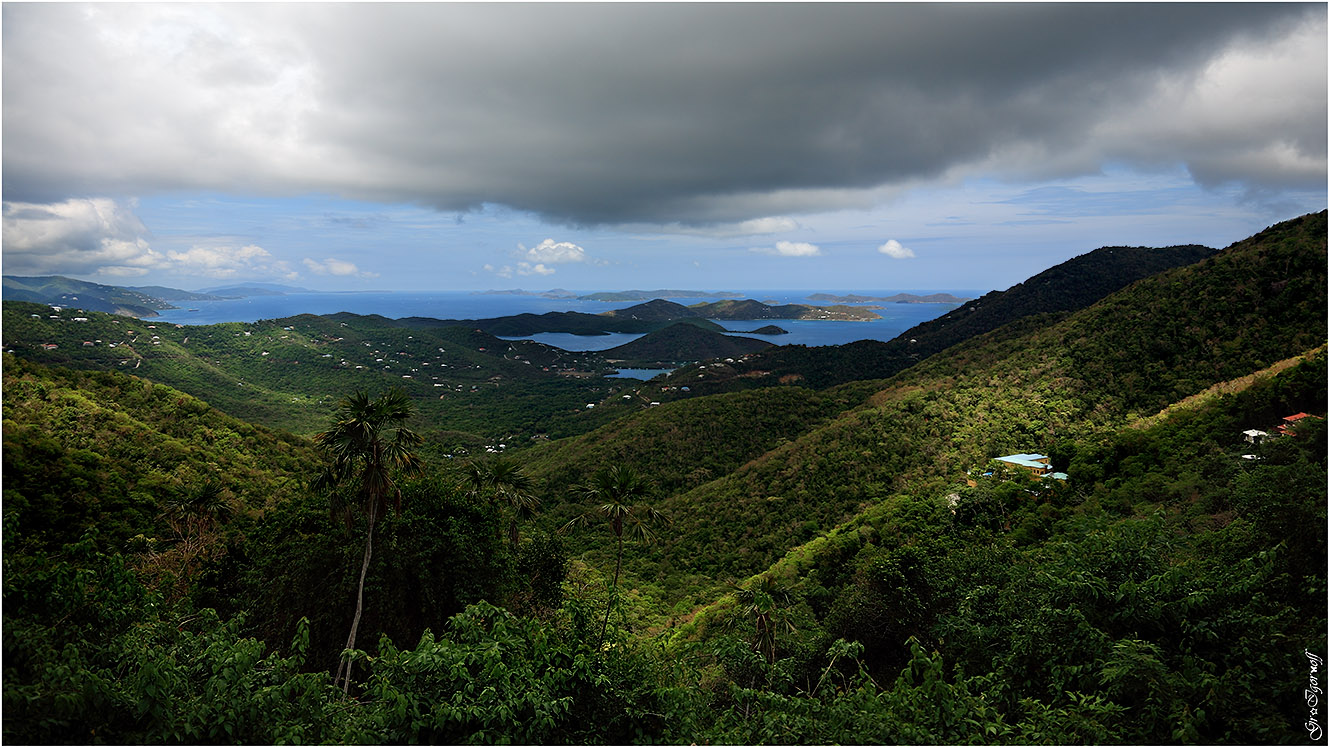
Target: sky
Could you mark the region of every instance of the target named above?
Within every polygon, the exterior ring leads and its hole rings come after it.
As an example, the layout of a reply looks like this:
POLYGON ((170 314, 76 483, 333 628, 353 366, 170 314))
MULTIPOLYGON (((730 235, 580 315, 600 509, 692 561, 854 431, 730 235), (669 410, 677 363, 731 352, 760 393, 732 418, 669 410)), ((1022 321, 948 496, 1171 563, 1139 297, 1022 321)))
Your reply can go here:
POLYGON ((3 3, 3 257, 5 275, 62 275, 113 285, 162 285, 192 289, 259 280, 321 290, 646 289, 999 290, 1098 246, 1229 245, 1277 222, 1327 208, 1327 5, 1317 4, 475 3, 109 4, 3 3))

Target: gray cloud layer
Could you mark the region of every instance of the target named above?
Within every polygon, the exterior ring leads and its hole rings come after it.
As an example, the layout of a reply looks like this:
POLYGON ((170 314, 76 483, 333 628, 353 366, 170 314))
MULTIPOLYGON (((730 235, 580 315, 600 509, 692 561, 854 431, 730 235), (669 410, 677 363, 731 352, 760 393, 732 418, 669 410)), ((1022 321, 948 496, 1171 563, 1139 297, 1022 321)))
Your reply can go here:
POLYGON ((3 7, 4 191, 7 200, 53 203, 72 197, 140 195, 181 188, 292 195, 314 191, 457 211, 495 202, 571 223, 716 223, 868 204, 895 189, 930 180, 986 174, 1018 178, 1093 173, 1109 160, 1151 168, 1184 164, 1202 185, 1239 182, 1257 194, 1324 186, 1326 177, 1326 11, 1324 5, 685 4, 82 5, 10 3, 3 7))

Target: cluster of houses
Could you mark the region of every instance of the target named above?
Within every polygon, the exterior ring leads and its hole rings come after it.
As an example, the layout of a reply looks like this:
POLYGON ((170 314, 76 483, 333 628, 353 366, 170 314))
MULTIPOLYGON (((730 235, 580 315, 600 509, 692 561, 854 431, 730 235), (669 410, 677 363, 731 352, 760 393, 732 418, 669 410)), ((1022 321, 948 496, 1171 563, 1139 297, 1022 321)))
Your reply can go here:
MULTIPOLYGON (((1057 472, 1052 469, 1051 458, 1046 455, 1034 453, 1018 453, 994 458, 994 462, 1010 467, 1019 468, 1041 478, 1065 481, 1068 477, 1066 473, 1057 472)), ((1274 430, 1277 436, 1296 436, 1297 426, 1307 418, 1319 418, 1303 411, 1283 418, 1281 422, 1274 430)), ((1266 430, 1249 429, 1242 432, 1246 442, 1255 445, 1271 436, 1266 430)), ((1259 459, 1255 454, 1243 454, 1242 459, 1252 460, 1259 459)), ((982 474, 989 477, 994 473, 990 470, 982 474)), ((969 485, 973 487, 976 481, 970 480, 969 485)))
MULTIPOLYGON (((1283 418, 1280 424, 1275 427, 1276 436, 1297 436, 1296 430, 1299 424, 1305 419, 1318 417, 1304 412, 1300 412, 1283 418)), ((1257 429, 1246 429, 1242 433, 1246 442, 1253 445, 1257 445, 1271 436, 1269 432, 1257 429)), ((1254 454, 1243 454, 1241 459, 1250 460, 1258 460, 1258 456, 1254 454)))
MULTIPOLYGON (((1284 417, 1275 430, 1278 436, 1296 436, 1296 426, 1304 419, 1315 417, 1303 411, 1299 413, 1284 417)), ((1251 444, 1258 444, 1270 436, 1268 432, 1256 429, 1249 429, 1242 432, 1246 441, 1251 444)))

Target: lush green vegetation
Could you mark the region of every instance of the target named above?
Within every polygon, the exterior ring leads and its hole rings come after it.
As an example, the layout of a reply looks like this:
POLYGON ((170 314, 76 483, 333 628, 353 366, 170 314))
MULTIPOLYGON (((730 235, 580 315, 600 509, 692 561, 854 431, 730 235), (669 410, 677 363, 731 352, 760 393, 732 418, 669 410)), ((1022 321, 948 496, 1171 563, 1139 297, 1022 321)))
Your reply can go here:
POLYGON ((305 440, 223 415, 196 398, 165 386, 115 372, 89 372, 48 368, 6 354, 3 367, 4 417, 4 505, 6 530, 20 528, 25 546, 52 550, 74 541, 95 526, 104 549, 127 550, 132 539, 150 555, 173 540, 174 531, 161 516, 166 503, 211 482, 219 486, 242 518, 288 502, 299 492, 297 483, 314 456, 305 440))
POLYGON ((29 360, 75 368, 125 371, 185 391, 240 419, 308 435, 318 430, 329 407, 348 390, 403 387, 417 404, 426 433, 461 432, 442 441, 470 445, 525 444, 534 436, 555 437, 581 433, 613 418, 585 409, 586 402, 598 402, 632 384, 595 375, 608 369, 599 355, 568 352, 531 341, 507 341, 473 329, 456 327, 406 328, 380 317, 343 314, 323 316, 305 315, 279 320, 186 327, 69 310, 56 313, 46 306, 10 301, 4 302, 4 347, 29 360))
POLYGON ((1196 264, 1158 273, 1079 309, 1034 309, 888 377, 819 389, 788 385, 654 403, 677 383, 590 384, 542 370, 575 362, 466 329, 394 328, 354 315, 167 330, 99 316, 80 324, 6 302, 4 377, 4 740, 17 743, 310 743, 314 742, 1252 744, 1306 741, 1308 654, 1326 657, 1326 226, 1322 213, 1278 226, 1196 264), (495 400, 570 387, 569 436, 515 454, 447 460, 467 438, 466 418, 539 419, 541 415, 431 410, 410 389, 428 365, 449 370, 449 387, 515 384, 495 400), (272 407, 312 380, 329 392, 304 404, 319 442, 246 423, 152 377, 172 376, 241 409, 229 363, 257 350, 306 368, 247 366, 255 408, 272 407), (129 346, 138 365, 107 364, 109 345, 38 350, 40 340, 89 332, 129 346), (1042 480, 989 461, 1012 451, 1043 451, 1068 480, 1042 480), (1310 413, 1288 434, 1248 443, 1244 430, 1276 431, 1284 415, 1310 413), (72 369, 39 364, 61 354, 72 369))

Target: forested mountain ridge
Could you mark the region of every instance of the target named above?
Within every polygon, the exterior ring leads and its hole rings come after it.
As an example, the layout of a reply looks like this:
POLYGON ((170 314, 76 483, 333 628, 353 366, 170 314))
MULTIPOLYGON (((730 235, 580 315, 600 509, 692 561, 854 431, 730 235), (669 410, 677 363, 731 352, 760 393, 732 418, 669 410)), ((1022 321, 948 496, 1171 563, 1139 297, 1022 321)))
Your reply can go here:
MULTIPOLYGON (((1031 314, 1069 312, 1089 305, 1111 293, 1163 270, 1191 264, 1212 255, 1217 251, 1197 245, 1162 248, 1104 247, 1068 260, 1006 290, 991 292, 935 319, 917 325, 891 341, 859 341, 834 348, 778 347, 749 360, 737 373, 764 372, 763 376, 728 379, 713 378, 692 389, 697 394, 770 385, 786 377, 796 377, 807 386, 824 387, 856 380, 888 377, 950 346, 1031 314)), ((695 370, 688 368, 676 373, 681 380, 692 376, 695 370)))

